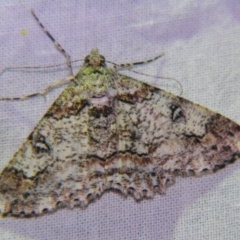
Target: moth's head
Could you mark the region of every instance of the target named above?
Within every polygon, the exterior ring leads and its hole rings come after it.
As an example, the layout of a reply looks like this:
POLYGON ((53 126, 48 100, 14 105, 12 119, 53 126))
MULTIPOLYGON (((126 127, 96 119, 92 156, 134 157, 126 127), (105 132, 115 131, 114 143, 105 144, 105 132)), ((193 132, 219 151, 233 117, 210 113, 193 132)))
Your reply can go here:
POLYGON ((105 57, 102 55, 100 55, 97 48, 93 49, 92 49, 90 54, 85 57, 84 61, 84 65, 89 66, 96 67, 100 66, 105 67, 106 65, 105 61, 105 57))

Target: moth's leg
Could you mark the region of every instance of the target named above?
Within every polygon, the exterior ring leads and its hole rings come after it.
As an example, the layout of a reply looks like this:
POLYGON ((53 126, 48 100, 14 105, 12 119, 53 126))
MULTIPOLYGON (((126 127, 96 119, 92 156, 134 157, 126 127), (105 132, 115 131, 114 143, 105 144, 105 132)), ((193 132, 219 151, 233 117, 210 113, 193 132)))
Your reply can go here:
MULTIPOLYGON (((69 82, 74 79, 74 77, 72 71, 71 61, 70 57, 66 52, 61 46, 59 43, 57 43, 50 33, 49 33, 43 25, 39 20, 33 11, 32 9, 31 12, 33 16, 36 20, 43 30, 47 35, 54 43, 54 44, 59 51, 65 56, 67 65, 69 70, 70 77, 69 77, 65 79, 59 80, 49 86, 41 91, 18 97, 0 97, 0 100, 24 100, 31 97, 39 95, 44 95, 52 89, 69 82)), ((25 66, 7 67, 5 68, 0 71, 0 76, 4 71, 8 70, 13 69, 19 70, 17 69, 30 69, 49 68, 54 67, 62 65, 63 64, 56 64, 58 65, 44 66, 25 66)))
POLYGON ((49 37, 52 42, 53 42, 57 49, 58 50, 64 55, 66 59, 66 63, 68 68, 69 74, 71 76, 73 76, 73 73, 71 64, 71 60, 70 56, 62 47, 54 38, 44 26, 40 21, 34 12, 32 8, 31 10, 31 14, 32 14, 34 18, 42 29, 45 34, 49 37))
POLYGON ((75 76, 70 76, 70 77, 56 81, 56 82, 50 85, 46 88, 38 92, 33 93, 26 95, 25 95, 18 97, 0 97, 0 100, 26 100, 28 98, 40 95, 44 95, 52 89, 64 84, 65 84, 75 79, 75 76))
MULTIPOLYGON (((32 8, 31 10, 31 14, 32 14, 34 18, 43 30, 45 34, 49 37, 59 51, 65 56, 70 76, 73 76, 72 65, 71 67, 71 62, 75 62, 80 60, 71 61, 70 55, 65 51, 62 47, 53 37, 44 26, 40 21, 34 12, 32 8)), ((4 72, 8 70, 33 69, 50 68, 57 67, 63 65, 62 63, 60 64, 51 65, 43 66, 15 66, 7 67, 1 70, 0 71, 0 75, 4 73, 4 72)))
MULTIPOLYGON (((71 81, 76 77, 72 76, 71 76, 64 79, 59 80, 50 85, 46 88, 38 92, 33 93, 26 95, 25 95, 18 97, 0 97, 0 101, 5 100, 24 100, 31 97, 39 95, 44 95, 52 89, 53 89, 59 86, 67 83, 71 81)), ((0 75, 4 72, 8 70, 12 70, 29 69, 35 69, 46 68, 50 68, 60 66, 63 64, 57 64, 57 65, 39 66, 25 66, 7 67, 5 68, 0 71, 0 75)))

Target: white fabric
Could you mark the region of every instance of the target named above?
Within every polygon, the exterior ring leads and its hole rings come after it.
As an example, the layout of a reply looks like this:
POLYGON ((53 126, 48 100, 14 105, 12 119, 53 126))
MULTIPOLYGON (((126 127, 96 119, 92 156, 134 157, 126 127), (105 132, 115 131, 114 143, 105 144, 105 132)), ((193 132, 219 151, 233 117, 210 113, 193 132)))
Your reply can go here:
MULTIPOLYGON (((165 57, 152 63, 133 69, 145 73, 176 78, 181 82, 184 90, 183 97, 212 109, 240 123, 240 43, 240 5, 238 1, 205 0, 180 1, 176 0, 122 1, 101 0, 93 1, 84 0, 78 1, 44 1, 28 0, 22 1, 4 0, 0 6, 0 54, 0 69, 9 66, 50 65, 64 62, 64 59, 36 23, 28 10, 32 8, 50 32, 71 56, 73 60, 82 58, 93 48, 97 46, 106 59, 118 63, 133 62, 151 58, 164 51, 165 57)), ((83 210, 79 208, 59 210, 52 214, 46 214, 38 218, 24 219, 5 218, 0 220, 0 239, 110 239, 162 239, 166 240, 195 239, 236 240, 240 235, 240 161, 216 173, 200 178, 177 178, 176 184, 168 189, 166 196, 157 195, 154 199, 136 202, 131 197, 125 198, 115 193, 106 193, 98 200, 83 210)), ((24 101, 10 101, 0 102, 0 170, 2 170, 10 158, 28 135, 63 88, 57 88, 43 97, 37 97, 24 101)), ((57 80, 67 77, 66 69, 58 68, 52 71, 42 70, 33 73, 24 71, 8 71, 0 76, 0 96, 17 96, 38 91, 57 80)), ((141 79, 178 94, 180 90, 175 81, 148 78, 143 76, 133 75, 137 79, 141 79)))

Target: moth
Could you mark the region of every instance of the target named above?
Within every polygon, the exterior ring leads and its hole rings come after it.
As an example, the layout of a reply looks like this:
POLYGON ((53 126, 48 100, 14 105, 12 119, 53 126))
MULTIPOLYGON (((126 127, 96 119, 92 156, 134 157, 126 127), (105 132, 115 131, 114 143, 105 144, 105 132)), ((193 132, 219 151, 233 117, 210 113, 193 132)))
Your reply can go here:
POLYGON ((47 212, 52 212, 62 207, 72 208, 78 206, 83 208, 100 196, 107 190, 116 190, 127 196, 132 195, 137 201, 146 198, 151 198, 157 193, 164 194, 168 186, 173 184, 177 176, 201 175, 206 172, 214 172, 239 158, 240 152, 240 126, 236 123, 221 115, 183 98, 119 73, 116 69, 107 67, 105 58, 99 53, 97 49, 93 49, 85 58, 83 65, 67 86, 42 118, 34 129, 11 159, 0 175, 0 211, 3 216, 37 216, 47 212))

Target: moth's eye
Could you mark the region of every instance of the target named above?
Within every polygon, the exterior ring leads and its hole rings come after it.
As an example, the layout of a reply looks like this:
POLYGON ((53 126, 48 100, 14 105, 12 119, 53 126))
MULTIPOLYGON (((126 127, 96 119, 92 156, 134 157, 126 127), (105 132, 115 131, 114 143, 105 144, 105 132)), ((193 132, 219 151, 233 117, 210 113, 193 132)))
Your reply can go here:
POLYGON ((102 55, 100 55, 100 57, 101 63, 105 63, 105 57, 102 55))
POLYGON ((89 61, 89 55, 87 55, 84 60, 85 63, 89 63, 90 59, 89 61))

